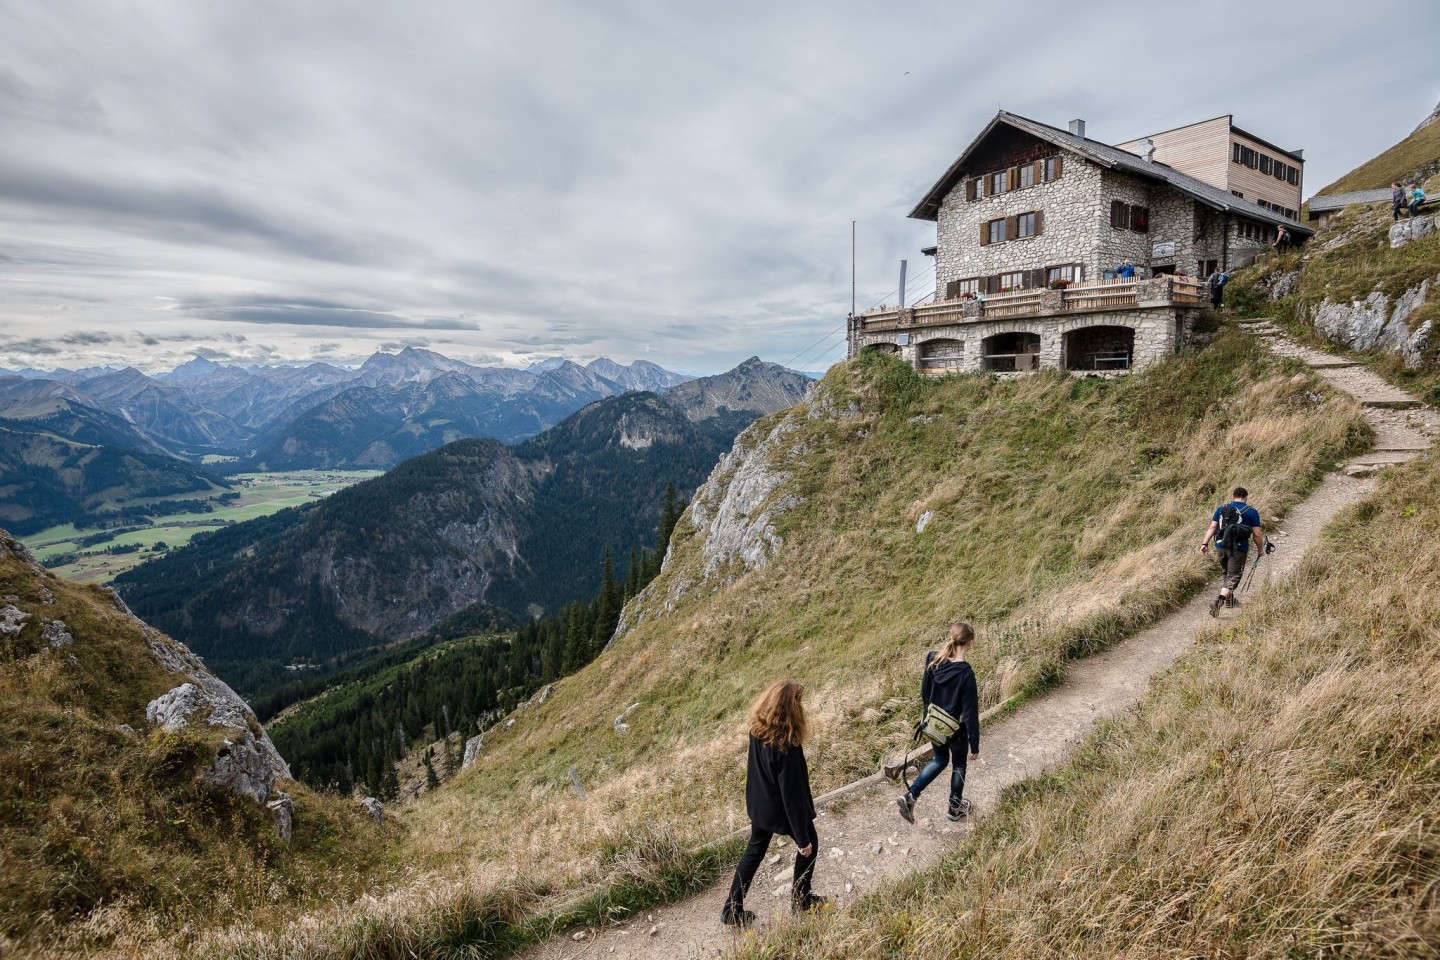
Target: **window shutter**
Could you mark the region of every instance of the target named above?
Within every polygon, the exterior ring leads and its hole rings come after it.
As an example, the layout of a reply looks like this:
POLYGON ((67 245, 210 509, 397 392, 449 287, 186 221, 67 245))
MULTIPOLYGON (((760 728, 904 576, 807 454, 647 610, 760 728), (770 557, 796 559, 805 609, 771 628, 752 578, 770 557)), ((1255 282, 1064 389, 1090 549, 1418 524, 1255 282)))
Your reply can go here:
POLYGON ((980 185, 979 194, 984 197, 989 197, 993 195, 991 180, 990 175, 986 175, 979 178, 980 185))
POLYGON ((1018 189, 1019 185, 1018 168, 1013 167, 1006 170, 1006 187, 1007 191, 1012 191, 1018 189))
POLYGON ((1044 160, 1036 160, 1033 165, 1032 182, 1037 185, 1043 182, 1044 174, 1044 160))
POLYGON ((960 293, 960 282, 958 279, 947 282, 945 289, 945 299, 953 299, 958 297, 960 293))
POLYGON ((1010 240, 1014 239, 1018 236, 1017 217, 1013 216, 1007 216, 1004 222, 1004 240, 1010 240))
POLYGON ((1040 288, 1045 285, 1044 272, 1043 268, 1027 270, 1026 288, 1040 288))
POLYGON ((1035 215, 1035 224, 1034 235, 1039 236, 1043 234, 1044 222, 1044 216, 1043 211, 1036 210, 1035 215))
POLYGON ((976 200, 976 181, 973 179, 967 179, 965 184, 966 194, 966 200, 972 202, 976 200))
POLYGON ((1122 228, 1128 225, 1128 213, 1127 206, 1123 201, 1117 200, 1113 200, 1111 206, 1111 215, 1110 222, 1112 228, 1122 228))
POLYGON ((983 246, 989 244, 989 222, 982 222, 980 225, 980 244, 983 246))
POLYGON ((1054 158, 1054 178, 1059 179, 1063 173, 1063 154, 1057 154, 1054 158))

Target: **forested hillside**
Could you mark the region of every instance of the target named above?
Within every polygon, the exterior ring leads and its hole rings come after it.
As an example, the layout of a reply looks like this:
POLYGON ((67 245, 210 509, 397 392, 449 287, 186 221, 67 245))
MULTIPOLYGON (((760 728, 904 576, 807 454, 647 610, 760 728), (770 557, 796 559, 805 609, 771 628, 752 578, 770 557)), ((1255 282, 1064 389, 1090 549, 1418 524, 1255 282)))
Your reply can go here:
POLYGON ((266 693, 294 676, 284 669, 293 662, 333 668, 340 658, 424 634, 446 618, 478 602, 503 608, 522 620, 592 595, 599 585, 601 557, 608 547, 618 559, 650 543, 668 483, 684 498, 704 479, 739 427, 734 417, 711 420, 703 430, 654 395, 636 393, 596 403, 544 434, 513 448, 489 440, 465 440, 407 461, 384 476, 354 486, 309 509, 227 529, 151 565, 143 565, 117 579, 117 586, 139 614, 190 643, 218 672, 249 694, 266 693))
POLYGON ((589 602, 568 604, 553 615, 526 623, 513 633, 497 637, 493 619, 476 631, 473 617, 460 615, 436 627, 437 642, 389 654, 325 678, 283 688, 255 705, 262 720, 284 709, 270 730, 299 780, 345 793, 357 788, 388 802, 395 797, 398 783, 395 766, 416 749, 444 739, 440 776, 453 775, 459 768, 464 742, 481 730, 484 719, 512 710, 541 686, 580 670, 602 651, 614 633, 623 607, 657 576, 668 540, 684 506, 670 485, 663 501, 655 548, 631 552, 622 577, 608 550, 600 564, 600 587, 589 602), (463 629, 464 639, 447 640, 463 629))
POLYGON ((145 498, 192 492, 205 493, 230 485, 195 465, 158 453, 119 443, 120 433, 83 420, 56 415, 32 420, 0 420, 0 523, 18 535, 27 535, 62 523, 90 526, 116 515, 119 503, 145 498))

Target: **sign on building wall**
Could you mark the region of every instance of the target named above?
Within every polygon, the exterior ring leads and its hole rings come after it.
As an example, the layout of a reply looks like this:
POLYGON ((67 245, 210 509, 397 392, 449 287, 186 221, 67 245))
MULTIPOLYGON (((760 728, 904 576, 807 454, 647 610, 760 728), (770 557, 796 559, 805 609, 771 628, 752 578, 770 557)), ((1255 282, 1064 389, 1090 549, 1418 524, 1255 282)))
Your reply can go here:
POLYGON ((1172 241, 1168 242, 1158 242, 1152 245, 1152 258, 1163 258, 1175 256, 1176 243, 1172 241))

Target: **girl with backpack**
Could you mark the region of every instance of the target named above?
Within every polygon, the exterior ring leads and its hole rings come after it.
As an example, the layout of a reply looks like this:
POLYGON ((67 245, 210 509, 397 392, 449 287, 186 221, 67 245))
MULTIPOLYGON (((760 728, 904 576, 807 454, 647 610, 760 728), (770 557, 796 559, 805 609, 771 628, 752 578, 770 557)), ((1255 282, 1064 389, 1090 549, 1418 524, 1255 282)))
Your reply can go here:
POLYGON ((940 649, 927 652, 920 691, 925 715, 919 732, 930 739, 934 748, 933 758, 922 770, 908 790, 896 800, 901 817, 913 825, 915 803, 925 788, 953 761, 947 816, 950 821, 959 821, 970 814, 971 802, 963 798, 967 767, 966 746, 969 750, 968 760, 978 759, 980 743, 978 688, 974 671, 967 660, 974 641, 974 631, 970 624, 958 621, 952 623, 946 643, 940 649))
POLYGON ((746 790, 746 808, 751 821, 751 836, 736 871, 721 917, 724 924, 747 928, 755 919, 754 913, 744 908, 744 899, 775 833, 790 836, 797 847, 792 880, 792 909, 797 912, 811 910, 828 902, 810 891, 818 841, 814 823, 816 815, 803 747, 808 732, 802 701, 804 686, 790 679, 772 684, 755 703, 749 716, 749 741, 746 790))

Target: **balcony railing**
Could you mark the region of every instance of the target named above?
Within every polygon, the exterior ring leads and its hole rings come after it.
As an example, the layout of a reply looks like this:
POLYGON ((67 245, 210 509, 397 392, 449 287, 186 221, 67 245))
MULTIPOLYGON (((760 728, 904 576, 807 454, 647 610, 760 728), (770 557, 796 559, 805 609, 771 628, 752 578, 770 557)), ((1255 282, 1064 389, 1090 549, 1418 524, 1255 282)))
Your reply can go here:
POLYGON ((1208 301, 1208 289, 1204 281, 1189 277, 1160 276, 1142 280, 1131 279, 1092 281, 1057 290, 1042 288, 987 295, 977 298, 959 298, 935 301, 915 308, 882 308, 860 315, 856 323, 861 330, 887 330, 914 327, 980 322, 1005 318, 1133 309, 1171 305, 1193 308, 1204 306, 1208 301))

